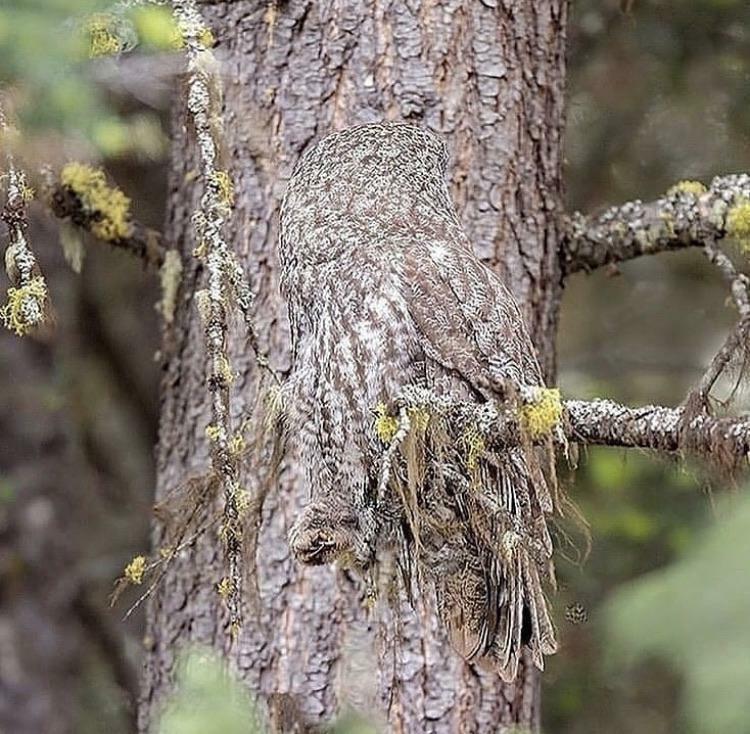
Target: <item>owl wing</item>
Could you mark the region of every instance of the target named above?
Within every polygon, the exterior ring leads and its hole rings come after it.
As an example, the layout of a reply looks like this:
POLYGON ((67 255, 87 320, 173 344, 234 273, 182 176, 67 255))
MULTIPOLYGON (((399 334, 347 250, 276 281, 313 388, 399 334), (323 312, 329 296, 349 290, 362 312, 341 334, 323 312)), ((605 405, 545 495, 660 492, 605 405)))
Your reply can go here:
MULTIPOLYGON (((506 534, 501 523, 495 525, 493 542, 480 541, 470 518, 466 518, 464 547, 471 557, 461 572, 445 574, 436 581, 440 614, 457 649, 469 660, 488 663, 507 680, 514 679, 523 644, 529 646, 535 664, 543 668, 543 656, 556 650, 555 634, 541 586, 540 568, 548 562, 552 549, 544 515, 552 510, 552 500, 544 477, 532 469, 522 448, 514 448, 493 457, 494 467, 484 467, 480 491, 491 505, 497 503, 523 527, 540 550, 542 558, 534 558, 529 545, 519 544, 498 553, 496 542, 506 534), (469 593, 478 588, 485 591, 469 593)), ((541 370, 516 302, 500 278, 474 255, 465 240, 459 238, 433 237, 409 247, 404 258, 404 293, 424 354, 457 377, 459 383, 467 383, 476 394, 488 400, 503 394, 505 383, 543 385, 541 370)))
POLYGON ((513 297, 498 275, 480 261, 465 243, 458 238, 443 237, 425 242, 416 242, 406 251, 404 263, 404 281, 406 301, 426 355, 450 370, 457 372, 478 392, 489 398, 493 392, 502 392, 502 382, 509 380, 516 384, 543 385, 541 370, 518 307, 513 297))

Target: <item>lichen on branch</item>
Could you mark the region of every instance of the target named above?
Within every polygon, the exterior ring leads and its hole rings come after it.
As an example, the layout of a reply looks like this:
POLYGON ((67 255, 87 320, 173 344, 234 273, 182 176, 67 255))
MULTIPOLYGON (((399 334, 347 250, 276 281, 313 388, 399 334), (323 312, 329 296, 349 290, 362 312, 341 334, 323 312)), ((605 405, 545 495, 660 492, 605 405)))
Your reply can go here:
MULTIPOLYGON (((560 417, 554 428, 560 428, 569 441, 586 444, 648 449, 664 453, 686 452, 694 454, 723 468, 735 469, 745 464, 750 455, 750 416, 716 418, 707 414, 689 415, 684 407, 673 408, 661 406, 630 407, 608 400, 560 400, 560 417)), ((454 400, 437 395, 426 389, 407 387, 396 400, 402 419, 393 418, 398 427, 390 444, 405 440, 400 431, 408 431, 410 424, 402 418, 418 407, 450 423, 453 434, 473 430, 481 437, 488 451, 499 451, 523 445, 528 436, 524 426, 524 412, 529 402, 516 406, 503 403, 478 403, 454 400)), ((544 442, 547 437, 541 434, 534 437, 534 442, 544 442)), ((392 456, 388 463, 390 471, 392 456)))
POLYGON ((750 174, 738 174, 715 177, 708 188, 696 181, 683 181, 672 187, 663 197, 651 202, 634 201, 610 208, 595 217, 576 213, 570 217, 567 224, 567 233, 561 246, 560 255, 563 274, 567 275, 580 270, 589 271, 608 264, 620 262, 643 255, 704 245, 726 237, 733 238, 741 243, 748 242, 750 237, 750 174))
POLYGON ((61 184, 78 197, 84 212, 89 218, 91 232, 100 239, 107 241, 119 240, 129 237, 132 232, 130 208, 130 199, 119 188, 109 185, 103 171, 78 162, 72 162, 64 166, 60 175, 61 184))
POLYGON ((34 193, 27 184, 24 171, 16 166, 11 147, 16 131, 8 125, 2 107, 0 107, 0 132, 5 153, 7 168, 7 197, 0 216, 8 228, 9 241, 5 253, 5 269, 11 284, 7 292, 7 302, 0 310, 0 316, 5 326, 20 336, 26 335, 44 323, 48 317, 49 299, 47 285, 25 235, 28 227, 27 205, 34 193))
POLYGON ((148 266, 158 269, 164 265, 167 252, 159 233, 145 226, 133 218, 129 198, 117 187, 109 183, 103 170, 80 162, 70 162, 62 169, 58 180, 51 180, 47 186, 46 199, 51 211, 55 216, 89 232, 103 242, 129 252, 144 261, 148 266))

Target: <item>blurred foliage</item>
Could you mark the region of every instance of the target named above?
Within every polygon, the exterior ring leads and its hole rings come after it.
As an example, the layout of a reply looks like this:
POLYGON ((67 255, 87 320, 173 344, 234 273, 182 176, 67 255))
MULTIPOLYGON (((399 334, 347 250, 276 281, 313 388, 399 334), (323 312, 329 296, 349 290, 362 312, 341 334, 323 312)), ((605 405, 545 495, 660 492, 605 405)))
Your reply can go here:
POLYGON ((707 179, 716 173, 743 170, 741 162, 750 156, 750 142, 745 134, 750 125, 750 4, 743 0, 633 0, 627 13, 619 0, 575 0, 572 13, 570 55, 572 66, 569 87, 567 149, 570 172, 568 178, 570 198, 573 206, 589 208, 638 196, 651 198, 679 179, 707 179))
POLYGON ((157 728, 158 734, 252 734, 262 731, 246 688, 230 675, 221 661, 207 651, 194 651, 185 655, 178 665, 176 692, 166 707, 157 728))
MULTIPOLYGON (((258 715, 246 688, 227 670, 226 665, 209 650, 194 649, 183 655, 177 666, 176 691, 166 705, 156 729, 156 734, 263 734, 267 729, 258 715)), ((376 729, 354 713, 346 713, 331 727, 330 734, 375 734, 376 729)))
POLYGON ((662 571, 655 572, 625 587, 614 596, 607 608, 607 653, 611 674, 618 674, 620 666, 629 666, 654 656, 661 658, 680 674, 684 683, 681 694, 683 724, 681 731, 733 734, 750 731, 750 709, 747 704, 747 691, 750 678, 750 584, 748 580, 748 560, 750 556, 750 497, 723 502, 719 509, 720 518, 694 542, 681 560, 662 571))
POLYGON ((116 49, 146 54, 175 50, 176 31, 168 8, 161 6, 128 7, 103 0, 10 0, 0 7, 0 85, 9 91, 15 113, 25 138, 24 152, 33 152, 43 140, 43 152, 34 163, 41 166, 45 161, 43 155, 54 158, 56 145, 83 149, 94 155, 109 157, 135 154, 154 159, 165 154, 165 142, 158 116, 153 111, 141 110, 131 116, 97 78, 97 71, 116 62, 110 58, 92 59, 92 52, 104 26, 116 33, 116 49))
POLYGON ((593 732, 605 730, 617 734, 645 732, 656 734, 674 731, 675 710, 668 703, 674 695, 674 682, 656 669, 636 674, 604 667, 607 644, 597 633, 602 614, 601 607, 608 602, 610 591, 653 569, 670 563, 694 543, 700 528, 706 521, 710 506, 699 475, 690 468, 642 453, 598 447, 589 449, 583 457, 570 494, 590 525, 593 546, 589 558, 583 563, 558 557, 557 567, 560 590, 554 598, 554 607, 563 648, 559 654, 549 659, 544 678, 545 731, 554 732, 593 732), (585 622, 568 621, 566 611, 577 606, 585 610, 585 622))

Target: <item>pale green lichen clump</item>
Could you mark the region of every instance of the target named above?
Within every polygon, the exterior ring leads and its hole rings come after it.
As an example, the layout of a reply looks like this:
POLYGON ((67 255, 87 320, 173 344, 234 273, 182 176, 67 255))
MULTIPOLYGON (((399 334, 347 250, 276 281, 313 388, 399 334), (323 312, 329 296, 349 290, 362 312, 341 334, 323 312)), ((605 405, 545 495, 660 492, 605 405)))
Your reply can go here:
POLYGON ((134 557, 124 569, 124 576, 127 581, 135 585, 141 585, 147 565, 147 559, 142 555, 139 555, 134 557))
POLYGON ((234 204, 234 199, 235 195, 233 182, 227 171, 220 170, 213 173, 211 179, 212 183, 217 187, 219 200, 221 204, 230 209, 234 204))
POLYGON ((538 439, 550 434, 562 419, 563 408, 559 389, 542 388, 537 398, 532 402, 524 404, 520 409, 520 425, 525 434, 533 440, 538 439))
POLYGON ((27 334, 44 321, 45 307, 48 296, 46 284, 43 277, 37 276, 25 285, 16 288, 10 287, 7 292, 8 300, 6 305, 0 309, 0 315, 6 327, 13 331, 19 336, 23 336, 27 334))
POLYGON ((699 181, 693 180, 684 180, 677 183, 670 188, 668 192, 669 195, 681 194, 691 194, 697 197, 707 192, 707 189, 705 185, 699 181))
POLYGON ((746 199, 741 199, 730 208, 726 217, 726 232, 728 236, 736 240, 746 253, 750 252, 750 200, 746 199))
POLYGON ((113 16, 103 13, 99 13, 89 17, 86 23, 86 32, 88 35, 89 47, 88 51, 91 58, 95 58, 119 54, 123 49, 124 45, 116 31, 116 21, 113 16))
POLYGON ((130 199, 116 187, 109 186, 103 171, 77 162, 71 162, 61 170, 61 183, 75 193, 80 201, 85 213, 92 217, 91 232, 102 240, 113 241, 124 239, 132 234, 132 225, 130 219, 130 199))
POLYGON ((390 443, 398 431, 399 423, 397 418, 389 414, 385 403, 381 402, 376 407, 375 413, 376 417, 374 426, 377 435, 380 440, 385 443, 390 443))
POLYGON ((465 449, 466 468, 473 472, 478 467, 480 459, 484 456, 486 449, 486 443, 484 438, 475 425, 463 432, 462 443, 465 449))

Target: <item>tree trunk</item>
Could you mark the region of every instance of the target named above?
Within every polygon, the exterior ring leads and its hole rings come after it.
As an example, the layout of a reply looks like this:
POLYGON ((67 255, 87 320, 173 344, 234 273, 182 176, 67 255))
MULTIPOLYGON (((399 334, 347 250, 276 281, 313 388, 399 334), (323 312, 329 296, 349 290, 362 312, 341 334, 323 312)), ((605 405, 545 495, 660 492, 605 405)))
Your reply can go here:
MULTIPOLYGON (((291 169, 306 146, 331 130, 378 119, 402 119, 425 125, 447 139, 452 157, 450 173, 458 211, 479 255, 501 272, 518 298, 549 379, 554 378, 554 344, 561 282, 558 260, 565 45, 566 0, 498 0, 290 1, 276 4, 241 0, 203 5, 205 17, 217 36, 225 83, 226 161, 237 190, 230 237, 244 262, 258 297, 258 331, 274 365, 283 370, 290 364, 285 309, 279 296, 276 251, 278 205, 291 169)), ((176 651, 187 643, 204 643, 223 651, 253 692, 268 702, 271 722, 278 731, 304 730, 329 720, 342 708, 355 707, 389 730, 408 732, 494 732, 516 723, 535 730, 539 720, 539 680, 535 669, 524 665, 515 686, 466 665, 450 651, 428 607, 404 608, 396 628, 365 612, 357 582, 330 568, 302 568, 291 560, 285 536, 304 497, 301 469, 289 460, 265 501, 256 559, 259 598, 247 600, 244 629, 233 646, 225 632, 225 614, 214 584, 224 575, 221 544, 215 532, 206 534, 174 562, 150 603, 147 663, 139 722, 145 731, 167 689, 176 651), (395 653, 392 644, 395 636, 402 638, 395 653)), ((157 490, 158 500, 209 468, 208 443, 203 430, 210 421, 202 327, 190 296, 204 282, 198 265, 188 265, 173 337, 165 350, 157 490)), ((187 262, 193 249, 189 173, 194 166, 180 108, 174 133, 168 240, 180 244, 187 262)), ((234 419, 251 410, 256 390, 254 359, 238 329, 230 350, 233 367, 241 373, 235 383, 234 419)), ((266 470, 262 462, 246 469, 245 484, 251 493, 259 491, 266 470)), ((158 523, 153 535, 158 546, 164 535, 158 523)))

